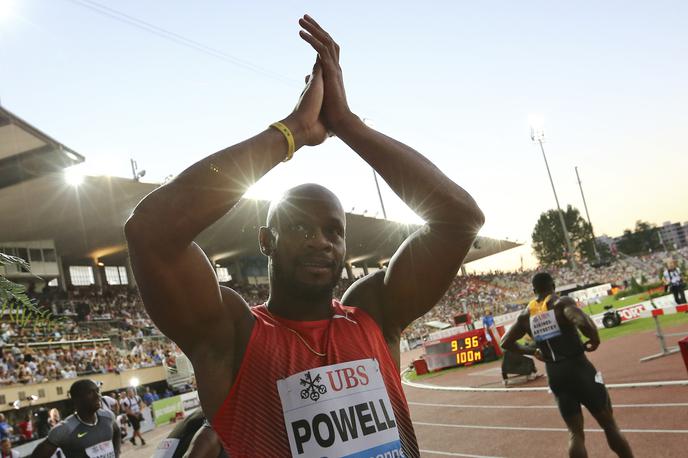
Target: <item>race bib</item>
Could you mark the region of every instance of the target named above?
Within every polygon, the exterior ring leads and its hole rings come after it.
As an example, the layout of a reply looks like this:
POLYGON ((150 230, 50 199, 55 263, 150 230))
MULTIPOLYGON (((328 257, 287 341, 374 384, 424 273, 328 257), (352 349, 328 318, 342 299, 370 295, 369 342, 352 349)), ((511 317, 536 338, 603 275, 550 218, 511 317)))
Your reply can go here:
POLYGON ((558 323, 557 322, 554 309, 530 317, 530 322, 531 330, 534 340, 538 342, 560 336, 562 333, 558 323))
POLYGON ((373 359, 364 359, 307 370, 277 381, 292 457, 337 457, 364 458, 382 456, 404 457, 394 414, 377 361, 373 359))
POLYGON ((174 454, 179 444, 180 439, 174 438, 168 438, 162 440, 159 444, 154 453, 152 458, 171 458, 174 454))
POLYGON ((115 458, 115 452, 113 444, 111 440, 108 440, 92 446, 85 449, 86 455, 90 458, 115 458))

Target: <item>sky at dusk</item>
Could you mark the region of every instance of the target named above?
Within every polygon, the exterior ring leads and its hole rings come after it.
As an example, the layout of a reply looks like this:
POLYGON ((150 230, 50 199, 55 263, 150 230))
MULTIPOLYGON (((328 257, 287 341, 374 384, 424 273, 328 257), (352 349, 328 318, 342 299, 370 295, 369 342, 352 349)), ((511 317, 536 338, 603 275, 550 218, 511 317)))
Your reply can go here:
MULTIPOLYGON (((130 175, 130 157, 146 170, 144 181, 159 182, 209 154, 252 136, 288 114, 299 96, 304 75, 310 72, 316 54, 298 35, 298 17, 307 12, 322 24, 341 46, 341 60, 350 107, 375 128, 416 148, 474 196, 488 219, 480 235, 522 241, 526 246, 468 265, 469 270, 506 269, 535 265, 528 242, 539 213, 555 206, 540 149, 529 138, 529 115, 537 114, 544 120, 545 148, 562 206, 570 204, 584 211, 574 169, 578 165, 596 234, 618 235, 641 219, 660 225, 663 221, 688 221, 688 186, 684 183, 688 164, 688 1, 473 2, 369 2, 118 0, 0 0, 0 101, 4 107, 87 158, 81 169, 90 174, 130 175)), ((289 163, 281 164, 252 187, 250 196, 270 199, 289 187, 304 182, 323 183, 339 195, 347 211, 381 216, 371 168, 335 137, 318 147, 301 149, 289 163)), ((384 183, 382 193, 391 220, 419 221, 384 183)))

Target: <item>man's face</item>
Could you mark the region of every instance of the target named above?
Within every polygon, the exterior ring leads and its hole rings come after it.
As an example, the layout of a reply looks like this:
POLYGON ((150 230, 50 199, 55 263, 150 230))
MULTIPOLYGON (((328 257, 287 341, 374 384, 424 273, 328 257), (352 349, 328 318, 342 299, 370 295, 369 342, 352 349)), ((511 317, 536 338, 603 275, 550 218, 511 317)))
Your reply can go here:
POLYGON ((331 294, 341 275, 346 248, 345 241, 345 215, 337 200, 323 199, 300 199, 285 204, 274 224, 270 229, 272 236, 272 249, 270 253, 274 280, 283 287, 305 297, 314 298, 331 294))
POLYGON ((11 449, 11 444, 10 440, 6 439, 3 439, 1 445, 2 451, 8 455, 11 449))
POLYGON ((76 400, 74 400, 77 408, 79 410, 95 411, 99 409, 101 405, 101 400, 100 395, 99 388, 94 382, 85 387, 76 400))

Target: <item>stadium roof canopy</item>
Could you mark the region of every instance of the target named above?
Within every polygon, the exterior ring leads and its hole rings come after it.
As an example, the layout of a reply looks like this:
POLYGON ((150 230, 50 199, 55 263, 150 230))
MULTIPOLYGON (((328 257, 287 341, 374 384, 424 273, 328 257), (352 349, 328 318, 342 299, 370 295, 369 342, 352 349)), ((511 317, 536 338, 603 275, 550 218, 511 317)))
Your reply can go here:
MULTIPOLYGON (((0 224, 0 242, 43 240, 54 240, 57 251, 63 258, 75 260, 88 258, 111 261, 123 259, 126 251, 123 224, 135 205, 158 185, 115 177, 87 177, 78 188, 67 184, 63 174, 55 173, 0 189, 0 215, 4 215, 0 224)), ((235 208, 199 236, 198 243, 214 262, 250 256, 260 256, 257 233, 260 226, 265 224, 268 206, 268 201, 243 199, 235 208)), ((387 262, 403 239, 418 226, 347 213, 347 260, 356 266, 365 262, 372 266, 387 262)), ((470 262, 518 246, 515 242, 479 237, 469 253, 466 261, 470 262)))
POLYGON ((84 157, 63 145, 59 143, 0 106, 0 189, 8 187, 25 180, 41 176, 47 173, 55 172, 84 161, 84 157))
MULTIPOLYGON (((89 259, 110 263, 123 261, 127 253, 123 230, 123 224, 136 204, 159 185, 122 178, 104 176, 88 177, 77 187, 68 184, 61 169, 84 161, 84 157, 65 147, 0 107, 0 243, 45 240, 54 240, 57 252, 65 261, 72 262, 89 259)), ((212 260, 218 262, 252 256, 261 256, 258 246, 258 228, 265 224, 268 202, 244 199, 230 212, 201 234, 197 241, 212 260)), ((347 213, 347 260, 355 265, 367 264, 373 266, 386 263, 404 238, 418 226, 347 213)), ((477 260, 520 245, 514 242, 478 237, 465 262, 477 260)))

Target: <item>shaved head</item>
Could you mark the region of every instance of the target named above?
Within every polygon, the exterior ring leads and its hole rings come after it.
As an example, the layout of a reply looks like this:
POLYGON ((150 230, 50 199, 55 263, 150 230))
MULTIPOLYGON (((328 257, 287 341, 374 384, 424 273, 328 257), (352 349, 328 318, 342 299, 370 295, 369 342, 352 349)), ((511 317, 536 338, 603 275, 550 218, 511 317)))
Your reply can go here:
POLYGON ((303 212, 310 202, 327 202, 334 205, 340 209, 343 216, 344 212, 340 201, 334 193, 322 185, 311 183, 306 183, 289 189, 278 199, 272 201, 269 207, 267 217, 267 226, 270 227, 278 226, 280 218, 284 216, 292 216, 294 213, 303 212))

